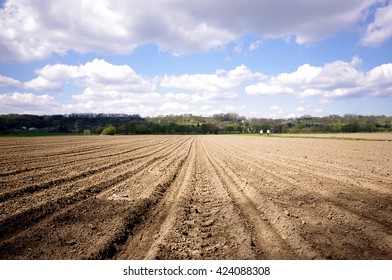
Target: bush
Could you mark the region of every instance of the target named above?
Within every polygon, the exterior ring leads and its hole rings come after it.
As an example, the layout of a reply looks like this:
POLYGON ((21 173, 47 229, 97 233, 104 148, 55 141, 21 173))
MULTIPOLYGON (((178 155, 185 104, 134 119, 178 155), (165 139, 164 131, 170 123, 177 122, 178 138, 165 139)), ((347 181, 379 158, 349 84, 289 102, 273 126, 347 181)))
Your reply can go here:
POLYGON ((116 132, 116 128, 112 125, 110 125, 106 127, 105 128, 102 132, 102 135, 114 135, 116 132))

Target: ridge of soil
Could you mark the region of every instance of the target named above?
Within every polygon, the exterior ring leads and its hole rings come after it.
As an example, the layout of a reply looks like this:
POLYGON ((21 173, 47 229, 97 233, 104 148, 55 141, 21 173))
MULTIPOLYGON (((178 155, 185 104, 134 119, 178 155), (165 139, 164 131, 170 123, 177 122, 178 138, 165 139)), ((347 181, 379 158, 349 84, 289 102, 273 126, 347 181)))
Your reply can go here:
POLYGON ((126 136, 104 137, 48 137, 0 139, 0 259, 252 259, 392 259, 392 143, 379 141, 331 141, 327 139, 203 135, 199 136, 126 136))

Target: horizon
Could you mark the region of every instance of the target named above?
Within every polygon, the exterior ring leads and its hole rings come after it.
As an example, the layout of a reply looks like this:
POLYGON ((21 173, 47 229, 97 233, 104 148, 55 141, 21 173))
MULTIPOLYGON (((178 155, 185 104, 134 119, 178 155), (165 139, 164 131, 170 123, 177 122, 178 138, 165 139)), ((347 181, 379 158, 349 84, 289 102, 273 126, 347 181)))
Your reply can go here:
POLYGON ((217 1, 180 2, 173 0, 153 4, 149 1, 138 1, 134 9, 135 3, 119 0, 108 3, 102 1, 66 2, 62 1, 0 0, 0 24, 3 31, 0 37, 0 114, 23 114, 46 115, 81 113, 132 114, 149 117, 188 114, 207 117, 216 114, 235 112, 247 118, 289 119, 309 115, 316 117, 335 115, 392 116, 392 3, 388 0, 344 1, 333 0, 312 2, 301 0, 294 3, 281 0, 273 2, 245 0, 217 1))
POLYGON ((124 117, 138 116, 143 119, 151 118, 168 117, 176 117, 189 115, 194 117, 209 118, 214 118, 214 116, 228 114, 235 114, 239 116, 237 117, 248 119, 258 119, 281 120, 297 119, 306 118, 323 118, 338 117, 342 118, 349 117, 366 117, 364 118, 373 117, 379 117, 392 118, 392 115, 372 115, 350 114, 345 114, 341 115, 337 114, 333 114, 321 116, 308 115, 306 114, 298 116, 285 118, 283 117, 279 118, 261 117, 255 117, 253 116, 249 117, 241 115, 235 112, 231 112, 219 113, 211 115, 195 115, 190 113, 176 114, 159 115, 153 116, 144 116, 137 113, 133 114, 119 113, 107 113, 103 112, 93 113, 78 113, 72 112, 74 113, 54 114, 33 114, 25 113, 21 114, 17 113, 0 113, 0 117, 8 115, 29 115, 42 117, 47 116, 56 116, 60 115, 61 116, 68 117, 73 115, 78 116, 89 115, 93 115, 93 117, 104 115, 124 117))

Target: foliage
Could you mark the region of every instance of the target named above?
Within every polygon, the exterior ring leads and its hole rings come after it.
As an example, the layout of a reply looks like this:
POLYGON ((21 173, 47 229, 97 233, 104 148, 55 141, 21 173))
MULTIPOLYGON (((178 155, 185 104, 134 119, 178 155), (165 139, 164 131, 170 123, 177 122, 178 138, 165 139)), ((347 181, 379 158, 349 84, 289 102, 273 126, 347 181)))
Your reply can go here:
POLYGON ((107 127, 103 129, 102 134, 103 135, 114 135, 116 132, 116 128, 112 125, 111 125, 107 126, 107 127))
POLYGON ((219 134, 223 133, 232 134, 257 133, 261 130, 269 130, 274 133, 329 133, 352 132, 392 132, 392 117, 383 116, 337 115, 332 115, 324 117, 303 116, 298 118, 282 119, 252 118, 246 118, 235 113, 227 113, 225 114, 216 114, 210 117, 198 116, 190 114, 160 116, 143 118, 138 115, 110 114, 77 114, 44 116, 11 114, 5 115, 0 115, 0 134, 7 135, 59 134, 63 133, 82 134, 122 134, 126 135, 135 134, 219 134))

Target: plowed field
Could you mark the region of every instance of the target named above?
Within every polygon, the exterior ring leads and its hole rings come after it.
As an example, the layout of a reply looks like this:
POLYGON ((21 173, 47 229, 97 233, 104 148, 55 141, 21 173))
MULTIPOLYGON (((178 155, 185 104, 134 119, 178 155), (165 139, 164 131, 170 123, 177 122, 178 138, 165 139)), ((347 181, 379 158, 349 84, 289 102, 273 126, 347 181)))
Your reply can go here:
POLYGON ((392 259, 392 142, 318 139, 207 135, 203 136, 149 136, 0 138, 0 259, 392 259))

